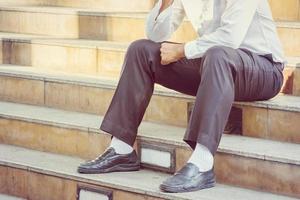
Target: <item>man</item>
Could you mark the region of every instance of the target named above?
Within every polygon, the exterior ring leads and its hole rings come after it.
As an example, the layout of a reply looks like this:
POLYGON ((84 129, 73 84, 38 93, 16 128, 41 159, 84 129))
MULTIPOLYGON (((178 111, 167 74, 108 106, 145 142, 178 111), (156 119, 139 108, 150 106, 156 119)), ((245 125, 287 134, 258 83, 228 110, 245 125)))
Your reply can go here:
POLYGON ((166 192, 188 192, 213 187, 215 183, 215 176, 213 170, 213 161, 234 100, 241 101, 267 100, 277 95, 281 88, 283 81, 282 71, 285 63, 281 45, 278 38, 269 5, 267 0, 159 0, 148 16, 146 28, 148 40, 138 40, 129 45, 120 80, 111 103, 100 128, 113 136, 110 147, 100 156, 79 166, 78 171, 82 173, 103 173, 117 171, 132 171, 137 170, 141 167, 136 154, 132 147, 136 137, 138 127, 142 119, 153 92, 154 82, 171 89, 190 95, 196 96, 195 105, 183 140, 194 150, 186 165, 180 170, 160 185, 160 189, 166 192), (199 36, 196 40, 181 44, 166 42, 182 21, 186 14, 199 36))

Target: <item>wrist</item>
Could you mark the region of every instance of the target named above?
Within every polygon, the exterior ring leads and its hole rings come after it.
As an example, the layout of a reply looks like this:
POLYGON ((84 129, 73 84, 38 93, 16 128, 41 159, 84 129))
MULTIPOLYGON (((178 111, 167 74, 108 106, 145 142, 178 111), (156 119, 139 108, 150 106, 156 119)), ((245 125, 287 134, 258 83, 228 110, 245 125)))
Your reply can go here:
POLYGON ((178 50, 178 56, 180 59, 185 57, 185 47, 184 49, 185 45, 184 43, 182 44, 180 44, 178 50))

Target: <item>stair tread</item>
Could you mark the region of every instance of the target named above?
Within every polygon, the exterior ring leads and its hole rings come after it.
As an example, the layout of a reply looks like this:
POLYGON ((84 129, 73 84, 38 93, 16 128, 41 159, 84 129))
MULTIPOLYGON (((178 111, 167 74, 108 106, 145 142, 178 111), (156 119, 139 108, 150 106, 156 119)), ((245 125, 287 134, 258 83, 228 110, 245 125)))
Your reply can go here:
POLYGON ((0 165, 22 169, 45 174, 47 175, 70 179, 94 184, 100 184, 101 186, 113 188, 141 194, 145 194, 157 197, 169 199, 188 200, 196 199, 215 200, 221 199, 226 200, 242 199, 246 200, 258 199, 267 200, 275 199, 282 200, 295 199, 288 197, 282 196, 261 192, 224 185, 218 184, 216 187, 196 192, 179 194, 163 193, 159 191, 158 187, 161 182, 166 179, 169 175, 163 173, 146 170, 141 170, 137 172, 115 173, 91 175, 78 174, 76 171, 77 166, 84 161, 77 158, 32 150, 13 146, 0 144, 0 165), (58 166, 57 163, 61 163, 58 166))
MULTIPOLYGON (((16 77, 34 79, 38 80, 55 81, 66 83, 80 84, 95 87, 107 88, 112 89, 116 88, 117 80, 105 77, 96 76, 92 76, 77 74, 71 74, 49 70, 41 69, 34 67, 21 66, 17 65, 12 65, 2 64, 0 67, 0 75, 16 77)), ((276 109, 280 110, 289 111, 300 112, 300 97, 287 95, 282 95, 280 94, 272 99, 265 101, 243 102, 235 102, 236 105, 257 107, 262 108, 276 109)), ((155 94, 177 97, 189 99, 192 101, 196 98, 195 97, 187 95, 182 94, 173 90, 168 89, 158 85, 156 85, 155 90, 155 94)))
MULTIPOLYGON (((128 42, 109 41, 101 40, 84 39, 64 38, 59 38, 59 36, 49 36, 43 35, 25 34, 19 33, 5 32, 1 32, 0 30, 0 40, 10 41, 29 42, 33 44, 39 44, 65 46, 72 46, 90 48, 99 48, 104 49, 119 50, 126 51, 130 43, 128 42)), ((289 67, 300 67, 300 56, 298 57, 290 57, 286 57, 286 58, 289 64, 289 67)))
POLYGON ((13 196, 2 194, 0 194, 0 199, 3 200, 25 200, 25 199, 13 196))
MULTIPOLYGON (((60 38, 57 36, 48 36, 40 35, 26 34, 18 33, 4 32, 0 32, 0 40, 9 41, 25 42, 29 42, 33 44, 41 44, 48 45, 67 46, 75 47, 92 48, 96 48, 113 50, 118 51, 126 51, 130 43, 126 42, 109 41, 99 40, 80 39, 66 38, 60 38)), ((288 67, 300 67, 300 56, 298 57, 286 57, 288 63, 288 67)))
MULTIPOLYGON (((13 103, 5 102, 0 102, 0 117, 9 119, 13 119, 56 126, 67 128, 83 130, 84 131, 93 131, 103 133, 99 129, 103 117, 98 115, 82 113, 44 107, 13 103)), ((242 136, 224 134, 221 141, 218 151, 230 154, 237 155, 259 159, 291 164, 300 165, 300 144, 295 144, 248 137, 242 136)), ((187 146, 182 140, 185 129, 180 127, 179 127, 148 122, 142 122, 142 123, 139 129, 139 138, 150 141, 154 141, 166 144, 182 146, 187 147, 187 146)))
POLYGON ((125 51, 130 43, 122 42, 109 41, 99 40, 77 39, 67 38, 61 38, 49 36, 38 35, 28 34, 16 33, 4 32, 0 32, 0 40, 8 41, 29 42, 33 44, 55 45, 62 46, 72 46, 88 48, 99 48, 106 49, 121 50, 125 51))
POLYGON ((34 12, 41 13, 62 14, 70 15, 75 14, 85 15, 102 16, 109 16, 128 17, 141 18, 145 18, 147 14, 147 12, 143 11, 126 12, 120 11, 110 11, 104 8, 103 9, 95 8, 78 8, 74 7, 54 6, 48 6, 42 5, 44 6, 34 5, 20 5, 22 6, 16 5, 0 5, 0 11, 2 10, 11 11, 34 12))
POLYGON ((300 66, 300 57, 287 57, 287 60, 289 64, 289 67, 295 67, 299 68, 300 66))
POLYGON ((300 27, 300 22, 298 21, 277 21, 276 23, 278 27, 288 28, 292 28, 299 29, 300 27))

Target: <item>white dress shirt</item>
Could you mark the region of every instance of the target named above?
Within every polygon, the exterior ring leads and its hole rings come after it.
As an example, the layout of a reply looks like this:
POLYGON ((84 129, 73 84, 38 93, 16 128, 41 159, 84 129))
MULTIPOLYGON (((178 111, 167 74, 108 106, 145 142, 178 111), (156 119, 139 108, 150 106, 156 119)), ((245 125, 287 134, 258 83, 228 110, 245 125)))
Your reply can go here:
POLYGON ((146 34, 149 39, 158 42, 167 41, 175 30, 179 27, 185 16, 190 20, 194 28, 197 32, 199 36, 198 38, 185 44, 185 56, 189 59, 202 57, 205 52, 210 48, 214 46, 224 46, 231 47, 235 49, 239 48, 243 48, 262 55, 271 54, 275 62, 280 62, 285 63, 284 52, 283 54, 282 46, 277 33, 276 26, 274 22, 268 0, 174 0, 172 5, 159 14, 162 0, 159 0, 149 14, 146 23, 146 34))

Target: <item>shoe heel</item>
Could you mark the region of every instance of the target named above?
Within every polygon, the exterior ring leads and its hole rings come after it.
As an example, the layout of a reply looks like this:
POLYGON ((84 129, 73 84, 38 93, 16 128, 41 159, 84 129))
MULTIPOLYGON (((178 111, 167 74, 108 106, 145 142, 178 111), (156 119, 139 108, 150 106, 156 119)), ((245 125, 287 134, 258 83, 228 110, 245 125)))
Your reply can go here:
POLYGON ((214 180, 213 180, 209 182, 204 185, 202 189, 205 189, 214 187, 216 185, 216 181, 214 180))

